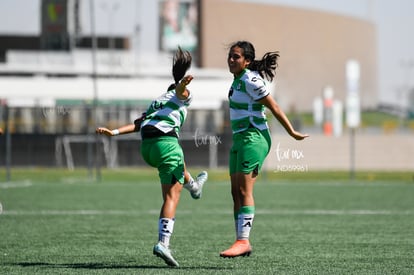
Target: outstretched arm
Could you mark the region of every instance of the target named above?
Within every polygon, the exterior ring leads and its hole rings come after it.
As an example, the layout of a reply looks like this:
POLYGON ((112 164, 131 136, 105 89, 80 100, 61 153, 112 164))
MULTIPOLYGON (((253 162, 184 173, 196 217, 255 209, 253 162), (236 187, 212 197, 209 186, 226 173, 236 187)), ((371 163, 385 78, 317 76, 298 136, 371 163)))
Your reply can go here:
POLYGON ((0 135, 4 134, 3 133, 3 131, 1 127, 0 129, 0 135))
POLYGON ((276 119, 278 120, 288 133, 291 136, 297 140, 302 140, 310 135, 306 134, 303 134, 299 132, 296 131, 293 127, 286 115, 273 98, 269 95, 264 98, 258 101, 262 104, 269 108, 276 119))
POLYGON ((112 130, 109 129, 104 127, 99 127, 96 129, 96 133, 99 134, 103 134, 107 136, 113 136, 117 135, 126 134, 130 133, 135 132, 135 124, 127 124, 129 125, 121 126, 120 128, 112 130))
POLYGON ((129 124, 121 127, 117 129, 111 130, 107 128, 103 127, 99 127, 96 129, 96 133, 99 134, 103 134, 107 136, 113 136, 118 135, 131 133, 140 131, 141 123, 145 120, 146 116, 146 112, 144 112, 139 118, 135 120, 133 124, 129 124))

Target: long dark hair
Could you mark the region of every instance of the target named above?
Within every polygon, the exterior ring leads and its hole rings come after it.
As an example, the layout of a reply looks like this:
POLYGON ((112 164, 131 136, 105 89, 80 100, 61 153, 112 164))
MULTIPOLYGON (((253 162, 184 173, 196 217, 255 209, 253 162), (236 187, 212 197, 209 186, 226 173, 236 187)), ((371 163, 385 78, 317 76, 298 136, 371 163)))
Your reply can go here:
POLYGON ((191 67, 192 59, 190 52, 182 50, 179 46, 173 58, 172 73, 174 79, 174 83, 173 83, 168 87, 167 91, 171 90, 176 88, 176 86, 179 82, 185 75, 189 68, 191 67))
POLYGON ((280 55, 278 51, 270 52, 265 53, 261 60, 255 60, 255 49, 251 42, 245 41, 237 41, 230 46, 230 50, 235 47, 239 47, 243 50, 243 54, 246 59, 251 61, 248 67, 250 70, 258 72, 262 78, 265 78, 271 82, 276 74, 276 69, 278 65, 277 61, 280 55))

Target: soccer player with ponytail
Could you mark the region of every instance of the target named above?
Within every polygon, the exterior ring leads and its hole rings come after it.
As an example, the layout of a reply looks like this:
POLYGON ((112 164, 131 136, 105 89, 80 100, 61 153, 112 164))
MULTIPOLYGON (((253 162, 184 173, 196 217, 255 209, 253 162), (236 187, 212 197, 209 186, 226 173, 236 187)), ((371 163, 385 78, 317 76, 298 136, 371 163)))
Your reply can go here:
POLYGON ((188 51, 183 51, 178 47, 173 60, 173 66, 172 70, 174 81, 169 87, 166 92, 152 102, 146 112, 132 124, 126 125, 114 130, 110 130, 106 128, 100 127, 96 129, 97 133, 111 136, 130 133, 140 131, 142 139, 141 148, 141 155, 147 164, 158 169, 162 190, 163 203, 161 209, 159 217, 158 237, 158 243, 154 246, 153 251, 154 255, 162 258, 169 266, 179 266, 178 262, 174 259, 169 248, 170 240, 174 227, 176 210, 180 199, 180 195, 183 187, 188 190, 193 198, 197 199, 201 197, 203 185, 206 181, 208 176, 206 171, 200 172, 195 181, 185 167, 184 154, 178 140, 180 130, 186 118, 187 113, 187 109, 190 104, 192 99, 192 95, 186 87, 193 80, 193 76, 189 75, 185 75, 187 71, 191 66, 192 58, 188 51))
POLYGON ((255 213, 255 206, 253 194, 254 185, 263 163, 271 147, 271 139, 265 113, 265 106, 269 109, 273 115, 281 124, 290 136, 297 140, 302 140, 309 135, 297 132, 293 127, 285 114, 270 94, 265 82, 264 77, 271 82, 275 76, 275 71, 277 66, 278 52, 268 52, 259 60, 255 60, 255 48, 249 41, 239 41, 231 45, 227 59, 228 69, 235 76, 228 95, 229 102, 231 126, 233 135, 233 144, 230 151, 229 168, 231 183, 231 192, 233 200, 233 209, 236 233, 236 240, 230 248, 220 253, 220 257, 228 257, 249 256, 252 251, 249 239, 255 213))

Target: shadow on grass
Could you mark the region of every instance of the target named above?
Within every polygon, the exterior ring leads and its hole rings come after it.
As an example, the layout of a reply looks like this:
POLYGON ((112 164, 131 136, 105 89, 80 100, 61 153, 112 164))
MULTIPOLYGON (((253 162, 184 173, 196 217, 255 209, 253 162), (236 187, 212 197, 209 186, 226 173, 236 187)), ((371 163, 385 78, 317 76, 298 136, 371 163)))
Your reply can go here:
POLYGON ((22 267, 36 267, 59 268, 84 269, 92 269, 90 270, 97 269, 95 270, 102 269, 183 269, 190 270, 195 269, 200 270, 198 269, 213 270, 224 270, 229 269, 215 266, 208 266, 186 267, 177 267, 179 268, 174 267, 153 265, 136 265, 132 264, 130 265, 126 264, 100 263, 69 263, 71 264, 63 263, 57 263, 35 262, 20 262, 18 263, 11 263, 8 265, 14 265, 22 267))

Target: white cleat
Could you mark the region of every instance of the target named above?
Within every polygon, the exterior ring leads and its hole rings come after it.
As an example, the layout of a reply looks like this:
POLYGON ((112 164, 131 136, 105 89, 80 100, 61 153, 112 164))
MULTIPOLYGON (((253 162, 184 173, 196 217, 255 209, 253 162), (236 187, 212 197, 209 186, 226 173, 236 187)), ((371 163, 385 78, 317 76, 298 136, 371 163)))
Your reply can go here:
POLYGON ((206 171, 202 171, 196 178, 196 180, 195 180, 198 184, 198 188, 194 190, 190 191, 190 193, 193 199, 200 199, 202 195, 203 186, 206 182, 208 178, 208 174, 206 171))
POLYGON ((163 259, 167 265, 176 267, 180 267, 179 266, 178 262, 174 259, 169 248, 166 247, 160 242, 156 244, 153 249, 153 254, 163 259))

